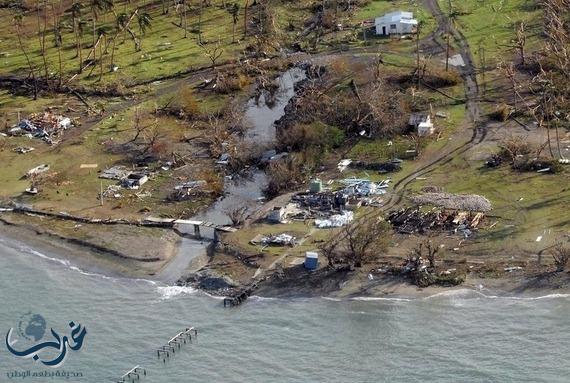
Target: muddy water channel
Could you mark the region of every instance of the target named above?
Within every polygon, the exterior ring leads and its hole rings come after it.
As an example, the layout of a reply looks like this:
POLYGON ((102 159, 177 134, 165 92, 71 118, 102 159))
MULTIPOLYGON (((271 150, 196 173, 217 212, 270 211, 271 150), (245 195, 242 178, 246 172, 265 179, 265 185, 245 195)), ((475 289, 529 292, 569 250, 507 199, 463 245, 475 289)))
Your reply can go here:
MULTIPOLYGON (((251 125, 244 138, 246 142, 270 148, 276 139, 276 131, 275 122, 284 115, 286 106, 295 94, 295 84, 306 78, 305 72, 302 68, 292 67, 277 78, 278 89, 271 94, 264 91, 260 95, 249 100, 246 105, 246 116, 251 125)), ((267 184, 267 177, 261 169, 252 169, 247 176, 227 178, 225 182, 224 195, 217 200, 211 207, 191 219, 200 220, 222 225, 232 223, 226 213, 234 208, 244 206, 252 207, 260 204, 263 197, 263 191, 267 184)), ((197 257, 206 253, 207 242, 184 238, 181 245, 177 256, 159 273, 158 278, 168 282, 173 282, 178 279, 191 262, 197 257)), ((184 233, 194 234, 194 227, 187 225, 180 225, 179 230, 184 233)), ((213 230, 201 228, 201 234, 206 238, 213 238, 213 230)))

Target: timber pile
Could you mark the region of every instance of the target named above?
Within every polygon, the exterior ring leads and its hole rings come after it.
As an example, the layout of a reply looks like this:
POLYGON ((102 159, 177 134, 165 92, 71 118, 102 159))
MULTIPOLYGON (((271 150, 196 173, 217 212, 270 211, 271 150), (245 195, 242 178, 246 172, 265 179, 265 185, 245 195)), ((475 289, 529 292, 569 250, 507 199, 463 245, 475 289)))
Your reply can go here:
POLYGON ((412 202, 418 205, 430 205, 452 210, 479 212, 487 212, 491 210, 492 206, 489 200, 484 197, 477 195, 466 195, 440 192, 438 193, 427 193, 420 195, 411 197, 412 202))
POLYGON ((475 229, 479 226, 484 218, 484 214, 480 212, 476 213, 471 213, 463 211, 448 211, 436 209, 435 208, 429 211, 423 211, 417 208, 405 208, 389 213, 388 220, 399 233, 406 234, 418 233, 422 234, 431 229, 460 231, 467 236, 471 234, 470 230, 475 229))

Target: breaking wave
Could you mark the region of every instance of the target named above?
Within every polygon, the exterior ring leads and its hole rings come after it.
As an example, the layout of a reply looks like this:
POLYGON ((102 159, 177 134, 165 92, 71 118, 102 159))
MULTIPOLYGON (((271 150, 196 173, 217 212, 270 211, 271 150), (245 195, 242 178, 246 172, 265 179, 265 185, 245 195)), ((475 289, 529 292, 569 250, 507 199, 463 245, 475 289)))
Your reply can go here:
POLYGON ((160 286, 156 288, 160 294, 162 300, 167 300, 180 295, 188 295, 195 294, 198 290, 194 288, 187 286, 160 286))

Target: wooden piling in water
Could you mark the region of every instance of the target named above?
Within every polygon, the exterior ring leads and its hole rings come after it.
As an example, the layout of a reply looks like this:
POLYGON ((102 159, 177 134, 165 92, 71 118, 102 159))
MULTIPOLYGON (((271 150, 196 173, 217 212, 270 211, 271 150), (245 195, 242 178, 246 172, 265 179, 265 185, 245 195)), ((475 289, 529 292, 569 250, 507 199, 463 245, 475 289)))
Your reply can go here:
POLYGON ((249 286, 233 294, 228 297, 224 298, 223 305, 224 303, 224 307, 231 306, 237 306, 243 303, 253 292, 257 287, 257 283, 254 283, 249 286))

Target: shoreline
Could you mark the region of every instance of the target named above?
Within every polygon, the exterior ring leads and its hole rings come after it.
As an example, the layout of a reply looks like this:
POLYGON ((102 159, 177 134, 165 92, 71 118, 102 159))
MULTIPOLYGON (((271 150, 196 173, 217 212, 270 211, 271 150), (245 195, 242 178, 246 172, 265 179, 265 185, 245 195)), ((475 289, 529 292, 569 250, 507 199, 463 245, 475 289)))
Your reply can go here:
MULTIPOLYGON (((0 236, 8 246, 17 249, 22 245, 55 259, 71 262, 75 266, 86 272, 99 274, 107 277, 120 278, 158 280, 153 276, 163 269, 168 262, 160 262, 160 267, 156 268, 154 262, 142 262, 96 251, 100 247, 92 247, 83 242, 70 241, 47 231, 42 228, 32 224, 23 225, 16 223, 7 223, 3 219, 0 223, 0 236)), ((176 252, 180 245, 179 241, 173 245, 172 251, 176 252)))
MULTIPOLYGON (((477 278, 469 276, 463 284, 451 287, 432 286, 425 288, 420 288, 397 276, 386 276, 365 281, 353 275, 347 275, 317 288, 308 289, 301 286, 281 286, 271 281, 264 282, 259 289, 253 292, 252 296, 261 299, 291 299, 322 298, 334 300, 404 300, 423 299, 439 295, 451 295, 461 292, 469 292, 490 298, 497 297, 528 298, 533 299, 560 294, 570 294, 570 272, 547 273, 540 279, 542 283, 537 283, 537 279, 524 276, 509 275, 509 277, 495 278, 477 278), (554 277, 554 282, 549 279, 554 277)), ((164 283, 167 287, 176 285, 158 279, 153 275, 142 275, 129 268, 126 260, 115 260, 111 263, 89 248, 82 248, 48 236, 35 234, 30 228, 0 224, 0 237, 5 245, 17 249, 21 246, 25 246, 55 260, 68 261, 82 272, 99 274, 103 277, 135 279, 141 279, 164 283)), ((159 270, 166 268, 177 255, 173 255, 159 270)), ((211 296, 212 291, 190 286, 211 296)), ((218 299, 223 295, 212 294, 218 299)))

